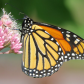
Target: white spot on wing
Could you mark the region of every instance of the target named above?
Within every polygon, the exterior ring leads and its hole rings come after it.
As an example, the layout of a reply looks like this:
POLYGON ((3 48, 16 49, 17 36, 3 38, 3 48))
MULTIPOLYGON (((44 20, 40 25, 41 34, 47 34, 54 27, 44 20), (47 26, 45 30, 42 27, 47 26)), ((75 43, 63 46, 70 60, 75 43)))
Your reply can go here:
POLYGON ((77 39, 75 40, 79 42, 81 40, 77 39))
POLYGON ((68 34, 65 35, 68 37, 70 37, 70 35, 68 34))
POLYGON ((57 71, 57 68, 54 70, 57 71))
POLYGON ((51 40, 54 40, 54 38, 51 38, 51 40))
POLYGON ((61 54, 64 55, 63 51, 61 54))
POLYGON ((38 73, 38 71, 35 72, 38 73))
POLYGON ((49 34, 46 30, 45 33, 49 34))
POLYGON ((73 37, 78 37, 75 35, 73 35, 73 37))
POLYGON ((73 54, 72 52, 72 56, 75 56, 74 52, 73 54))
POLYGON ((61 51, 61 48, 59 48, 59 51, 61 51))
POLYGON ((34 30, 29 30, 32 32, 34 30))
POLYGON ((33 22, 31 20, 31 24, 33 24, 33 22))
POLYGON ((61 29, 59 26, 58 29, 61 29))
POLYGON ((30 32, 29 35, 31 34, 30 32))
POLYGON ((26 23, 26 19, 24 22, 26 23))
POLYGON ((60 45, 58 44, 60 43, 56 42, 57 45, 60 45))
POLYGON ((67 52, 67 56, 70 56, 69 52, 68 54, 67 52))
POLYGON ((62 33, 64 33, 63 31, 62 33))
POLYGON ((26 28, 26 23, 25 26, 26 28))
POLYGON ((38 75, 35 76, 38 77, 38 75))
POLYGON ((67 56, 64 57, 67 58, 67 56))
POLYGON ((70 31, 66 31, 66 33, 70 33, 70 31))

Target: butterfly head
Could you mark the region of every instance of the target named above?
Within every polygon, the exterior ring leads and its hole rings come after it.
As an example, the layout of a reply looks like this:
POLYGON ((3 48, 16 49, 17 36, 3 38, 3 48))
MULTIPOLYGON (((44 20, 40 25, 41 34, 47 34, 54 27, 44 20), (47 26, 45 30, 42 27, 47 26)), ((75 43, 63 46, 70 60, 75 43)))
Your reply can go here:
POLYGON ((24 36, 26 34, 30 35, 32 33, 31 29, 32 31, 33 20, 31 19, 27 16, 26 15, 23 19, 22 28, 22 36, 24 36))
POLYGON ((31 19, 27 16, 26 16, 22 19, 24 19, 22 25, 22 29, 31 29, 32 23, 33 25, 33 20, 31 19))

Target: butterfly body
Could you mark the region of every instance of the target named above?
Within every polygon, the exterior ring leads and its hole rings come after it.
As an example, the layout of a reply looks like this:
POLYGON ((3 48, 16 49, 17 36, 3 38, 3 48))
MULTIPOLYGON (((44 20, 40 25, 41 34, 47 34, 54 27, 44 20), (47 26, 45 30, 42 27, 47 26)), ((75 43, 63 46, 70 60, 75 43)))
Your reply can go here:
POLYGON ((24 19, 23 23, 22 24, 22 31, 21 38, 23 42, 23 50, 22 65, 22 69, 24 73, 32 77, 36 78, 40 78, 52 75, 53 73, 57 72, 60 67, 63 63, 63 62, 73 59, 84 59, 84 42, 82 38, 75 34, 69 31, 59 27, 43 23, 35 22, 33 20, 26 16, 24 19))

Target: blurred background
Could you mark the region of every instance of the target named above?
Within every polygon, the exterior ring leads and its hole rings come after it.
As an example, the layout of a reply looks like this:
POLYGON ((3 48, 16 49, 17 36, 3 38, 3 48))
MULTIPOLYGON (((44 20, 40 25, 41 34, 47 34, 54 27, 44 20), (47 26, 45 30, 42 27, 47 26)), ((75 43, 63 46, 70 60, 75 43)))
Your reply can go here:
MULTIPOLYGON (((0 0, 0 8, 4 8, 7 12, 8 14, 10 11, 15 19, 19 19, 24 17, 24 15, 19 15, 19 12, 23 11, 23 12, 35 21, 42 22, 58 26, 64 28, 73 32, 77 34, 83 38, 84 40, 84 0, 0 0), (5 3, 9 3, 14 6, 17 8, 15 9, 9 5, 5 5, 5 3), (20 11, 16 10, 19 9, 20 9, 20 11)), ((42 78, 32 78, 24 74, 21 69, 21 62, 22 54, 19 55, 15 54, 10 54, 6 55, 0 55, 0 84, 84 84, 84 60, 73 60, 63 63, 63 64, 59 70, 59 71, 52 75, 53 76, 42 78)), ((0 15, 2 15, 2 10, 0 10, 0 15)), ((18 24, 22 24, 21 20, 18 24)))

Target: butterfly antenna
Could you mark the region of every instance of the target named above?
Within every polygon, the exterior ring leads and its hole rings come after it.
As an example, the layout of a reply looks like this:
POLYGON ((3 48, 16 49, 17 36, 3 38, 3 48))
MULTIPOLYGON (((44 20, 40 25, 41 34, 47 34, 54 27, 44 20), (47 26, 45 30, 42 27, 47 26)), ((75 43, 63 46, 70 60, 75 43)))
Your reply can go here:
POLYGON ((20 29, 14 29, 8 28, 12 30, 17 30, 21 32, 23 31, 20 29))
MULTIPOLYGON (((7 4, 19 11, 21 11, 21 10, 12 5, 8 3, 5 3, 6 6, 7 4)), ((20 12, 19 15, 21 14, 25 14, 23 15, 27 16, 24 12, 20 12)))

